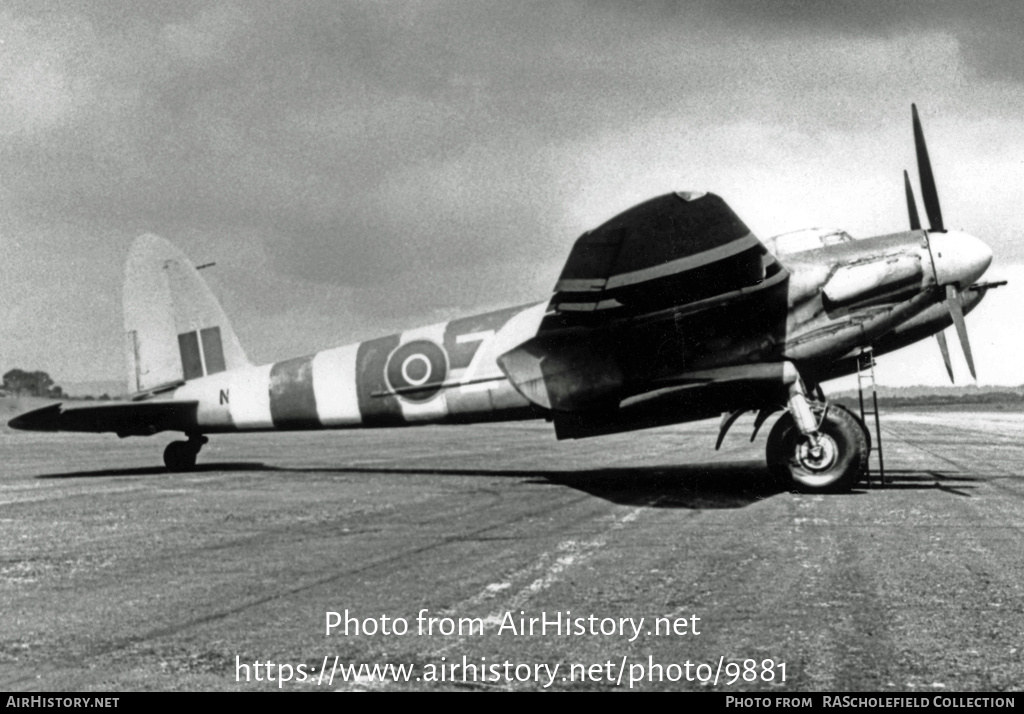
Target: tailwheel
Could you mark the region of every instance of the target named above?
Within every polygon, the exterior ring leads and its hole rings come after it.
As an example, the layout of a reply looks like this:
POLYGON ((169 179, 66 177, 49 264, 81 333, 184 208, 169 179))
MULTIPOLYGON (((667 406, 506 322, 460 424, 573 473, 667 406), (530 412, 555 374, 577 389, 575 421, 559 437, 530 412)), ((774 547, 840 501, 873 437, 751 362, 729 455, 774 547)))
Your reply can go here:
POLYGON ((792 484, 797 490, 807 493, 833 493, 848 492, 866 473, 868 461, 868 446, 866 431, 858 420, 847 410, 830 405, 812 404, 811 409, 820 424, 815 435, 802 435, 792 414, 787 412, 776 422, 768 437, 766 452, 769 471, 776 477, 792 484))
POLYGON ((193 470, 196 465, 197 456, 202 447, 208 440, 205 436, 190 437, 188 441, 177 441, 169 443, 165 449, 163 457, 166 468, 172 472, 184 472, 193 470))

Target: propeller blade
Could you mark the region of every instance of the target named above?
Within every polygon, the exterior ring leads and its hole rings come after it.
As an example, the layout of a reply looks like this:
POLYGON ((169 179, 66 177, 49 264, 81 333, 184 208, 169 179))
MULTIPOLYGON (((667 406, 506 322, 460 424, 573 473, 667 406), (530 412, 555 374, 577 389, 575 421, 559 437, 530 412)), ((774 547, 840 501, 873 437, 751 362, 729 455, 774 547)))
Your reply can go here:
POLYGON ((919 173, 923 198, 930 225, 930 231, 944 232, 944 227, 934 178, 916 105, 912 104, 913 125, 919 173))
POLYGON ((947 372, 949 376, 951 383, 955 383, 954 375, 952 370, 950 356, 947 343, 944 332, 941 331, 935 334, 936 339, 937 339, 947 372))
POLYGON ((957 289, 954 285, 946 285, 946 303, 953 321, 955 327, 972 377, 976 380, 977 378, 963 314, 962 307, 957 289))
POLYGON ((911 230, 919 230, 921 227, 917 210, 914 196, 907 171, 904 170, 905 187, 910 224, 911 230))

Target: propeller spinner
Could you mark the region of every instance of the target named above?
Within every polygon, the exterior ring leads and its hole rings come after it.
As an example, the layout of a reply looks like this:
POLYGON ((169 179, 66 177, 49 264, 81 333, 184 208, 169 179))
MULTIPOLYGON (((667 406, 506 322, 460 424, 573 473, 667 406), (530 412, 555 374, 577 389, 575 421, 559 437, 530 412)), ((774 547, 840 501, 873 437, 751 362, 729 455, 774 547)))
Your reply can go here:
MULTIPOLYGON (((992 253, 988 246, 974 236, 958 231, 945 231, 935 181, 916 105, 912 104, 913 127, 919 175, 924 203, 930 229, 924 232, 938 285, 944 290, 945 301, 955 328, 972 377, 977 378, 963 313, 961 291, 967 288, 985 272, 992 259, 992 253)), ((910 226, 912 230, 919 230, 921 226, 908 174, 904 169, 904 177, 910 226)), ((944 333, 940 332, 936 336, 948 374, 953 382, 953 374, 944 333)))

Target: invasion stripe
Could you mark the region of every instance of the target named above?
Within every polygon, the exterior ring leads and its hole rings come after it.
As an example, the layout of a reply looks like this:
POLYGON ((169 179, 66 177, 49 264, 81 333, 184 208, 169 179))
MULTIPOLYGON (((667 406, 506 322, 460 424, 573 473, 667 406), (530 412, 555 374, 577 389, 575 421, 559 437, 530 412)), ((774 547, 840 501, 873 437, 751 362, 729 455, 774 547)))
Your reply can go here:
POLYGON ((615 275, 609 278, 606 286, 607 290, 648 281, 681 273, 729 258, 761 244, 751 232, 747 235, 715 248, 654 266, 626 273, 615 275))
POLYGON ((349 345, 317 353, 313 359, 313 389, 320 421, 325 426, 357 425, 362 421, 360 411, 356 383, 356 366, 358 345, 349 345))
POLYGON ((272 365, 265 365, 246 369, 231 374, 229 400, 232 421, 240 429, 252 429, 271 428, 273 424, 270 408, 268 387, 272 365))
POLYGON ((308 355, 274 364, 271 370, 269 392, 271 417, 275 427, 281 429, 314 429, 322 426, 318 415, 316 398, 313 383, 313 357, 308 355))
POLYGON ((359 343, 356 358, 356 390, 359 410, 363 425, 367 427, 377 427, 398 426, 406 424, 398 399, 394 396, 374 397, 374 393, 390 391, 385 379, 385 368, 388 356, 399 344, 400 335, 392 335, 359 343))

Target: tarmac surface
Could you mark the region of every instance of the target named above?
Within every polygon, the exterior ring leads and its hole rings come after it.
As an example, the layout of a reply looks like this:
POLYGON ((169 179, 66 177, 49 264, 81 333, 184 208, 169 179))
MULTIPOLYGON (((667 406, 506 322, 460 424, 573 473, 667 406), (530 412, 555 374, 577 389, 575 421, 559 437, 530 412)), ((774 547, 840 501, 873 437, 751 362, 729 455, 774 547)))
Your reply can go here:
POLYGON ((889 482, 837 496, 804 496, 769 486, 763 462, 764 432, 749 444, 750 420, 741 420, 715 453, 715 421, 576 442, 558 442, 544 422, 370 431, 259 434, 212 437, 194 474, 167 474, 158 464, 169 434, 147 439, 0 431, 0 689, 17 691, 128 690, 564 689, 771 691, 889 690, 931 695, 970 690, 1021 691, 1024 665, 1024 413, 898 413, 884 416, 883 438, 889 482), (374 678, 358 665, 412 666, 374 678), (327 636, 326 625, 335 611, 337 627, 327 636))

